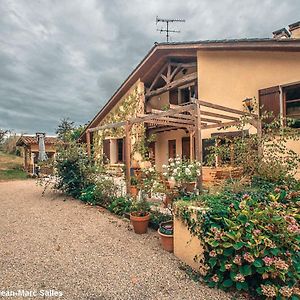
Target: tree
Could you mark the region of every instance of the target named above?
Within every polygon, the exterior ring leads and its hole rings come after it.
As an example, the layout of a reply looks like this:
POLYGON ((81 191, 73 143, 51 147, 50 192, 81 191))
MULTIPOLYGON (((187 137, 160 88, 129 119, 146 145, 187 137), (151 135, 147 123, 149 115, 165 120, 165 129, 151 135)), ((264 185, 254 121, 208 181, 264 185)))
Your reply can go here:
POLYGON ((84 128, 84 127, 80 125, 81 126, 76 127, 74 121, 72 121, 68 118, 62 118, 56 130, 56 135, 57 133, 58 138, 65 142, 74 141, 78 139, 80 135, 84 128))
POLYGON ((0 129, 0 144, 2 144, 4 142, 6 134, 9 133, 9 130, 0 129))

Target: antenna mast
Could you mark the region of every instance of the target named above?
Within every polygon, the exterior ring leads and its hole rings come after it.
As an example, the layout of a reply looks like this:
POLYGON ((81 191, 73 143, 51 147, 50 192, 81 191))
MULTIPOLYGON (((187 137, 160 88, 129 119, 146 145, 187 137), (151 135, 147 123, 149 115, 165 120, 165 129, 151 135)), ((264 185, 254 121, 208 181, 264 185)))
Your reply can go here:
POLYGON ((166 37, 167 43, 169 43, 170 33, 180 33, 180 31, 178 30, 173 30, 169 29, 169 23, 181 22, 185 22, 185 20, 183 19, 167 19, 159 18, 157 15, 156 20, 156 25, 160 22, 166 23, 166 28, 157 29, 160 33, 165 32, 166 32, 166 37))

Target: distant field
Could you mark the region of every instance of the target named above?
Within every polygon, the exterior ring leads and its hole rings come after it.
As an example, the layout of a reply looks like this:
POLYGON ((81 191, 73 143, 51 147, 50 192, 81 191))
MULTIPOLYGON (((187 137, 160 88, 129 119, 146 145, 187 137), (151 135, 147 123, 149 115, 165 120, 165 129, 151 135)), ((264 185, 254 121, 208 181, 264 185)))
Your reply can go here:
POLYGON ((0 151, 0 180, 8 180, 27 179, 27 174, 23 169, 23 160, 21 157, 9 154, 4 153, 0 151))

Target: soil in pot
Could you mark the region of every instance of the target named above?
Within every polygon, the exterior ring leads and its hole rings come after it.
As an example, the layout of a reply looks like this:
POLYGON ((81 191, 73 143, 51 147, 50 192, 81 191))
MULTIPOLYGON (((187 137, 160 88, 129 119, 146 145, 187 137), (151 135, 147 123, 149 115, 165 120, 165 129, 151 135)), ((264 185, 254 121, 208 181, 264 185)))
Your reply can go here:
POLYGON ((135 213, 131 213, 130 215, 130 219, 134 229, 134 232, 138 234, 143 234, 147 232, 149 222, 150 218, 150 214, 148 213, 144 216, 137 216, 139 215, 135 213))
POLYGON ((171 221, 167 222, 165 222, 161 223, 159 230, 158 228, 158 233, 160 237, 162 248, 163 246, 163 249, 169 252, 173 252, 174 247, 173 244, 173 222, 171 221))

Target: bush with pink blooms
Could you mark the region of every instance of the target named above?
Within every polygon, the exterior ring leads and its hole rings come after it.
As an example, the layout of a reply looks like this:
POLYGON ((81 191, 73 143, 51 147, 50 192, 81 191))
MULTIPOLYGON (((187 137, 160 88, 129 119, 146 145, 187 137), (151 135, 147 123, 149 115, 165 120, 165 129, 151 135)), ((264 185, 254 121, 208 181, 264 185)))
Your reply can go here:
POLYGON ((206 270, 205 280, 210 287, 218 287, 225 290, 236 289, 246 291, 253 294, 261 299, 300 299, 300 191, 290 191, 287 187, 278 187, 264 199, 258 199, 247 194, 238 200, 233 197, 231 203, 227 207, 223 206, 224 214, 216 213, 208 208, 207 212, 199 212, 196 219, 192 217, 187 208, 180 208, 178 214, 186 223, 192 234, 198 236, 204 246, 205 252, 205 258, 201 268, 206 270))

